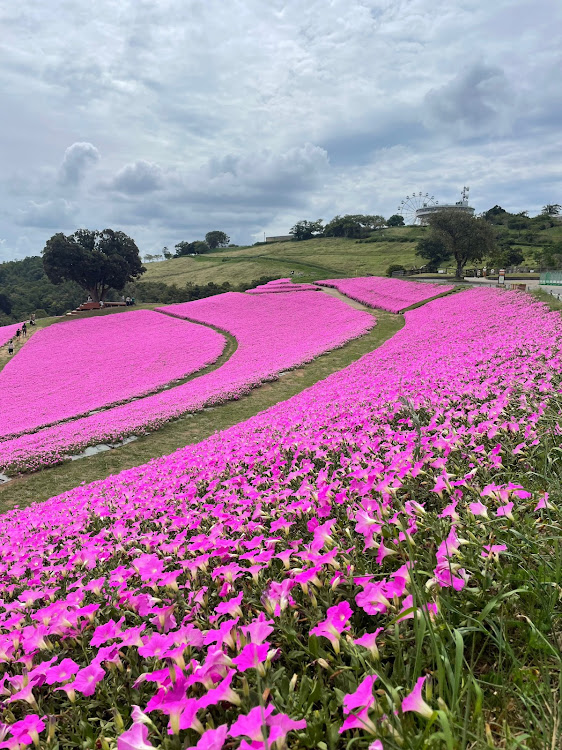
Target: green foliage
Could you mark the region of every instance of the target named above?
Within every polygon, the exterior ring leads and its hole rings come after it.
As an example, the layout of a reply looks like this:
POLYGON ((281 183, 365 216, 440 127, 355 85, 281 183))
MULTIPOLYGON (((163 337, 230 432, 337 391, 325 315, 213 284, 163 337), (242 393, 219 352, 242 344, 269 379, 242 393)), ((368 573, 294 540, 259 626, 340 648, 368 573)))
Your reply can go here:
POLYGON ((51 283, 45 274, 41 257, 36 256, 17 261, 10 261, 0 265, 0 290, 9 297, 11 308, 11 318, 9 322, 21 321, 38 309, 45 309, 45 315, 59 315, 78 306, 84 299, 84 292, 76 283, 68 281, 56 286, 51 283))
POLYGON ((406 270, 404 266, 399 264, 392 264, 387 268, 386 272, 386 276, 391 277, 392 277, 393 273, 400 271, 404 271, 406 270))
POLYGON ((169 260, 173 257, 173 253, 169 250, 167 246, 164 246, 162 250, 162 254, 165 260, 169 260))
POLYGON ((441 238, 431 235, 422 239, 418 242, 415 254, 427 260, 426 267, 428 271, 435 271, 445 262, 451 259, 451 253, 441 238))
POLYGON ((317 236, 323 232, 322 220, 320 219, 314 222, 306 220, 298 222, 290 229, 289 233, 295 241, 301 241, 310 239, 315 236, 317 236))
POLYGON ((183 241, 176 244, 175 247, 176 252, 174 257, 179 257, 189 255, 197 255, 209 252, 210 248, 208 244, 204 241, 196 240, 197 241, 189 242, 183 241))
POLYGON ((518 249, 506 244, 498 244, 495 250, 489 258, 489 262, 495 267, 502 268, 520 265, 524 259, 523 253, 518 249))
POLYGON ((549 216, 559 216, 562 209, 562 205, 558 204, 546 204, 542 209, 541 214, 549 216))
POLYGON ((188 283, 180 288, 176 284, 168 285, 162 282, 152 282, 148 281, 128 284, 123 291, 128 295, 134 297, 137 302, 142 303, 176 304, 204 298, 231 291, 242 292, 259 285, 272 281, 276 277, 265 276, 253 280, 248 284, 244 284, 234 287, 229 282, 201 284, 188 283))
POLYGON ((385 225, 385 221, 382 216, 374 215, 348 215, 340 216, 336 216, 325 226, 324 231, 325 236, 334 237, 360 238, 368 236, 371 232, 385 225))
POLYGON ((59 284, 65 281, 73 281, 89 293, 95 301, 103 300, 109 288, 121 290, 126 283, 140 276, 146 270, 142 265, 138 248, 133 240, 123 232, 107 229, 100 231, 80 229, 68 237, 61 233, 54 234, 47 242, 43 252, 43 268, 49 280, 54 284, 59 284))
POLYGON ((494 207, 484 212, 483 217, 485 220, 493 224, 500 225, 506 224, 508 219, 511 215, 499 205, 495 205, 494 207))
POLYGON ((9 297, 5 293, 0 293, 0 312, 7 316, 11 315, 12 309, 12 303, 9 297))
POLYGON ((395 215, 390 216, 386 223, 387 227, 396 227, 405 226, 404 217, 398 214, 393 214, 395 215))
POLYGON ((230 237, 225 233, 218 230, 208 232, 205 236, 205 241, 209 248, 214 249, 218 247, 227 247, 230 241, 230 237))
POLYGON ((507 224, 508 229, 513 230, 520 232, 521 230, 528 229, 531 225, 531 220, 529 217, 521 215, 517 215, 508 219, 507 224))
POLYGON ((437 212, 430 217, 429 224, 431 231, 430 238, 440 241, 446 250, 450 257, 454 257, 456 264, 456 278, 462 278, 463 269, 468 261, 478 261, 493 254, 496 246, 496 239, 494 231, 488 222, 482 218, 476 218, 466 213, 450 209, 437 212))

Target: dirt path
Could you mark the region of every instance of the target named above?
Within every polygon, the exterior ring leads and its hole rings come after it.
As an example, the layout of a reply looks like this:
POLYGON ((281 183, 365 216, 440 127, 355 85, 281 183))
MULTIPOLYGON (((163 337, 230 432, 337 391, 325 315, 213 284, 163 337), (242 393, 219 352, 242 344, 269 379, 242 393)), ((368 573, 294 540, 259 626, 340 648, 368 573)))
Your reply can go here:
POLYGON ((14 343, 14 355, 8 355, 8 343, 0 347, 0 371, 4 368, 9 361, 15 357, 31 336, 37 332, 40 329, 36 327, 28 327, 27 332, 27 338, 20 337, 19 341, 15 336, 13 337, 14 343))

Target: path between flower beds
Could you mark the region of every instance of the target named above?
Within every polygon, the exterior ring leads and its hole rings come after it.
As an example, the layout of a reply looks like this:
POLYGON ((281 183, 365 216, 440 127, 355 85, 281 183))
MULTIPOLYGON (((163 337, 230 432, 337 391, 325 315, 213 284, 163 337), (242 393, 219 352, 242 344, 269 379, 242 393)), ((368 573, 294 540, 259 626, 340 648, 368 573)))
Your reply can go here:
MULTIPOLYGON (((203 375, 209 373, 222 366, 235 352, 238 347, 237 339, 227 331, 217 326, 194 320, 185 322, 211 329, 220 334, 226 340, 222 351, 218 358, 197 370, 179 378, 175 378, 143 393, 102 405, 89 412, 82 412, 60 419, 55 422, 42 424, 32 429, 27 429, 13 434, 0 437, 0 441, 15 438, 25 434, 32 434, 53 426, 72 422, 94 413, 99 413, 111 410, 117 406, 141 400, 183 384, 203 375)), ((155 310, 151 312, 167 315, 164 311, 155 310)), ((182 320, 177 318, 173 319, 182 320)))

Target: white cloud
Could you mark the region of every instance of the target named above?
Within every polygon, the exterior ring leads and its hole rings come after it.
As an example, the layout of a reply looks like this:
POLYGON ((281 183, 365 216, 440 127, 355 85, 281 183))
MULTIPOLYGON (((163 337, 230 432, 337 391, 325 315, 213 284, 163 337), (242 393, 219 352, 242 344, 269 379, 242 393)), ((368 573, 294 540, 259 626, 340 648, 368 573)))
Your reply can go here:
POLYGON ((100 159, 100 154, 97 148, 93 144, 86 142, 76 142, 65 150, 64 157, 60 168, 59 179, 61 184, 73 187, 77 186, 83 179, 88 169, 97 163, 100 159))
POLYGON ((450 199, 470 179, 475 201, 506 202, 493 192, 509 184, 514 203, 530 208, 541 191, 552 191, 549 202, 560 202, 562 190, 550 167, 561 160, 556 141, 562 109, 562 90, 558 84, 561 55, 557 29, 562 20, 562 5, 546 0, 473 0, 469 3, 436 3, 432 0, 268 0, 239 0, 234 4, 213 0, 102 0, 87 6, 75 0, 53 4, 30 0, 0 10, 4 44, 0 48, 0 86, 4 96, 0 129, 0 217, 7 246, 15 248, 21 222, 36 253, 43 247, 47 231, 73 227, 77 216, 85 227, 120 226, 152 247, 170 243, 173 231, 194 239, 201 231, 220 227, 239 243, 264 230, 286 231, 295 220, 360 210, 388 214, 414 187, 450 199))

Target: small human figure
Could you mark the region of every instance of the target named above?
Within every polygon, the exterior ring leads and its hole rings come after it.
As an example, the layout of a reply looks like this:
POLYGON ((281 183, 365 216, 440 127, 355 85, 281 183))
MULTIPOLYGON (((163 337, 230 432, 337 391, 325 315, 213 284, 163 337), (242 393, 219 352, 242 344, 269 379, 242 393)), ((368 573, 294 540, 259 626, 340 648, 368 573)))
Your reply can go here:
POLYGON ((87 303, 91 303, 93 301, 91 295, 88 295, 87 302, 87 303))
POLYGON ((16 339, 19 341, 21 335, 21 331, 19 327, 16 331, 16 339))
POLYGON ((27 326, 25 322, 22 325, 22 329, 23 337, 26 338, 27 336, 27 326))
POLYGON ((34 326, 35 324, 35 322, 36 316, 34 312, 31 316, 30 323, 30 324, 34 326))
POLYGON ((8 344, 8 354, 11 355, 13 354, 14 348, 13 340, 11 339, 8 344))
POLYGON ((104 305, 104 301, 102 300, 100 300, 99 305, 100 303, 100 308, 103 309, 104 305))
POLYGON ((132 297, 130 302, 131 306, 134 306, 135 304, 135 299, 136 298, 132 297))
POLYGON ((128 296, 127 295, 125 302, 126 300, 126 306, 130 306, 131 302, 131 298, 128 296))
POLYGON ((125 298, 125 297, 123 294, 121 297, 121 301, 122 303, 126 301, 125 298))

